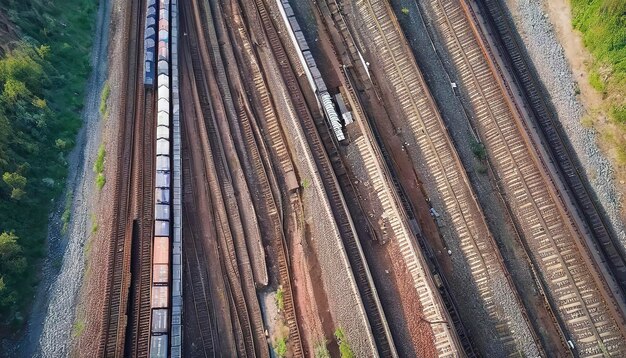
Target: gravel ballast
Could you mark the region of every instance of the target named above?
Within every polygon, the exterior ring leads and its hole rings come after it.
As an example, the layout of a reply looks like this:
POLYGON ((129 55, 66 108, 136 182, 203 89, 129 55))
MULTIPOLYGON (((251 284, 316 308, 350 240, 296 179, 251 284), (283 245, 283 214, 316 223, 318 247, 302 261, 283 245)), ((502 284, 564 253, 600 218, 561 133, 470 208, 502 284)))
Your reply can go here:
POLYGON ((609 220, 622 246, 626 248, 626 227, 621 218, 621 204, 622 196, 614 183, 614 168, 597 144, 597 131, 586 127, 580 122, 590 109, 584 107, 577 94, 578 85, 571 66, 557 37, 554 26, 545 10, 546 1, 518 0, 507 0, 508 6, 514 22, 527 50, 528 54, 551 98, 559 119, 582 165, 586 175, 599 200, 606 212, 609 220))

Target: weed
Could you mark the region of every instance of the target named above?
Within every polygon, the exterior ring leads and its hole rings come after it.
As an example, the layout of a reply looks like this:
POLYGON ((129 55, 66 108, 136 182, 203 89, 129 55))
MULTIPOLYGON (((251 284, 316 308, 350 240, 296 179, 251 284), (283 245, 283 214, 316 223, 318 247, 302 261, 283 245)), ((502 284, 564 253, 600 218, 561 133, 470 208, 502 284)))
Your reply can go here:
POLYGON ((404 7, 401 10, 402 14, 407 15, 409 15, 410 12, 408 8, 404 7))
POLYGON ((96 161, 95 161, 93 169, 94 173, 98 174, 103 172, 104 168, 104 163, 106 154, 106 150, 104 144, 101 144, 98 150, 96 161))
POLYGON ((104 186, 106 183, 106 179, 104 174, 103 173, 99 173, 96 178, 96 185, 99 190, 101 190, 104 186))
POLYGON ((326 346, 326 342, 327 341, 323 340, 315 344, 314 349, 314 357, 317 358, 330 358, 330 354, 326 346))
POLYGON ((77 319, 74 323, 74 324, 72 328, 72 338, 76 338, 80 336, 84 331, 85 327, 85 323, 83 319, 77 319))
POLYGON ((71 217, 71 208, 73 197, 73 193, 69 190, 66 195, 66 197, 64 209, 61 219, 63 224, 62 229, 62 233, 66 233, 69 226, 69 224, 71 217))
POLYGON ((110 95, 110 86, 107 80, 104 85, 101 95, 100 107, 99 108, 100 114, 106 117, 107 111, 107 102, 110 95))
POLYGON ((282 337, 278 339, 274 343, 273 347, 277 357, 281 358, 286 357, 287 351, 287 339, 286 337, 282 337))
POLYGON ((481 161, 486 159, 486 150, 483 144, 479 142, 473 137, 471 137, 470 142, 470 147, 475 157, 481 161))
POLYGON ((277 307, 279 311, 283 311, 284 309, 284 291, 282 287, 283 286, 279 286, 278 291, 277 289, 275 298, 277 307))
POLYGON ((301 187, 304 189, 308 189, 310 187, 311 183, 309 179, 308 178, 304 178, 301 182, 301 187))
POLYGON ((338 340, 340 353, 341 358, 353 358, 355 357, 353 352, 346 340, 345 335, 342 329, 341 328, 337 328, 335 332, 335 338, 338 340))

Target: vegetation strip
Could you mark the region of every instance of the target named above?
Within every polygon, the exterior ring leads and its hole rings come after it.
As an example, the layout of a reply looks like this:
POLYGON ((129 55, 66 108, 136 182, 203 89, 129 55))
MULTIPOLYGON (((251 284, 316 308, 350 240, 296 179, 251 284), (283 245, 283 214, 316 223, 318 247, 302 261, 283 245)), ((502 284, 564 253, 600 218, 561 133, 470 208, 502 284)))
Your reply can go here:
MULTIPOLYGON (((22 41, 0 59, 0 173, 2 178, 0 188, 0 326, 9 328, 0 331, 9 333, 23 326, 38 280, 40 259, 45 256, 45 244, 49 212, 55 206, 54 201, 64 191, 67 172, 66 154, 73 148, 75 136, 81 125, 80 113, 83 107, 85 85, 91 69, 89 59, 97 2, 93 0, 69 0, 53 2, 38 0, 0 0, 0 9, 18 29, 22 41)), ((63 222, 69 221, 69 215, 63 215, 63 222)))

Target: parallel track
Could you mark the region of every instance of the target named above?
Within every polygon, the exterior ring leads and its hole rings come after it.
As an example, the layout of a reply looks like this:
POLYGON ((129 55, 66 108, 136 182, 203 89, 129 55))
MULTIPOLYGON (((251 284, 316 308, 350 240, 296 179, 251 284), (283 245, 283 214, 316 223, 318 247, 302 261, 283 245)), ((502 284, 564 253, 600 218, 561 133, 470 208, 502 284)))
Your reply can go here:
POLYGON ((256 6, 270 46, 280 68, 281 74, 294 104, 295 109, 304 131, 326 192, 347 253, 351 264, 354 275, 378 348, 379 354, 384 357, 388 357, 396 355, 393 343, 387 340, 386 328, 386 320, 378 302, 377 294, 369 279, 368 269, 357 240, 353 225, 344 200, 337 183, 333 169, 326 154, 326 150, 319 136, 318 131, 291 65, 285 48, 282 43, 263 0, 255 0, 256 6))
POLYGON ((573 150, 567 141, 559 122, 549 104, 533 69, 527 59, 522 45, 503 8, 500 0, 483 0, 484 6, 488 11, 488 18, 493 26, 497 31, 497 35, 491 35, 499 38, 499 43, 504 49, 503 53, 511 65, 515 75, 534 114, 533 118, 539 126, 548 145, 552 155, 561 172, 561 177, 565 179, 571 192, 604 256, 613 275, 621 288, 623 298, 626 294, 626 256, 616 243, 616 238, 604 216, 603 210, 597 202, 584 173, 579 170, 580 166, 573 150))
POLYGON ((120 143, 120 154, 118 160, 118 169, 114 184, 113 222, 115 226, 112 231, 108 268, 108 276, 105 294, 103 334, 99 349, 98 356, 115 357, 123 357, 125 339, 126 315, 128 300, 128 287, 130 283, 129 270, 131 255, 130 241, 132 240, 132 229, 130 225, 131 179, 134 150, 135 113, 140 95, 144 88, 138 83, 142 76, 143 62, 139 54, 142 53, 141 40, 141 25, 143 21, 143 14, 141 10, 141 1, 133 1, 128 16, 128 24, 130 28, 127 39, 128 66, 125 70, 127 79, 125 91, 121 96, 120 110, 123 121, 120 127, 120 135, 123 139, 120 143))
POLYGON ((584 355, 620 355, 626 353, 626 340, 618 324, 622 319, 613 307, 605 284, 598 275, 580 241, 580 235, 567 213, 546 173, 546 169, 532 151, 532 142, 526 137, 516 107, 506 99, 511 95, 503 85, 492 62, 488 62, 490 54, 471 23, 477 20, 468 18, 468 8, 457 1, 432 0, 437 22, 443 34, 443 38, 459 71, 462 80, 471 94, 470 101, 476 113, 476 124, 492 157, 491 161, 508 199, 507 203, 513 212, 534 262, 539 268, 546 282, 549 294, 556 303, 556 307, 577 346, 578 351, 584 355))
POLYGON ((539 354, 539 347, 526 319, 524 309, 509 278, 496 245, 485 222, 481 209, 475 199, 467 177, 445 127, 416 64, 408 52, 398 26, 385 1, 379 0, 358 0, 355 4, 364 20, 361 29, 372 33, 376 47, 370 51, 384 54, 380 59, 387 80, 396 92, 400 107, 405 115, 424 158, 425 170, 431 175, 444 206, 437 211, 448 213, 464 254, 467 258, 482 304, 495 323, 500 340, 510 353, 517 352, 517 344, 527 344, 530 351, 539 354), (505 293, 505 297, 495 297, 494 284, 499 285, 505 293), (513 319, 525 334, 513 334, 513 319), (516 342, 519 336, 532 337, 534 342, 516 342), (506 300, 507 310, 513 314, 508 316, 500 315, 506 300))
MULTIPOLYGON (((218 334, 215 319, 215 308, 211 297, 210 286, 206 271, 211 267, 208 262, 201 245, 197 241, 201 239, 195 236, 192 227, 198 226, 192 218, 194 214, 187 215, 184 224, 187 228, 185 238, 183 242, 185 252, 190 254, 186 257, 185 264, 186 270, 189 279, 191 290, 190 294, 193 299, 193 312, 202 344, 201 348, 204 353, 204 357, 217 357, 219 350, 218 334)), ((183 164, 183 185, 186 204, 186 214, 190 209, 195 211, 197 207, 195 192, 191 172, 191 166, 190 159, 185 158, 183 164)))
MULTIPOLYGON (((229 289, 237 313, 238 323, 241 328, 239 332, 244 351, 239 353, 255 356, 259 352, 267 351, 267 344, 257 347, 254 341, 265 342, 264 333, 255 330, 255 325, 252 321, 253 317, 261 314, 255 315, 250 310, 250 305, 258 307, 258 302, 247 302, 257 297, 248 295, 242 287, 245 285, 236 252, 241 252, 239 246, 235 251, 235 242, 231 228, 232 223, 238 223, 238 215, 229 174, 224 162, 218 134, 212 119, 213 111, 206 86, 204 68, 197 44, 200 43, 196 36, 202 36, 202 32, 195 33, 193 20, 186 17, 190 14, 195 14, 195 21, 199 21, 197 8, 192 11, 192 4, 187 4, 184 9, 186 24, 189 34, 186 46, 189 50, 182 53, 188 63, 187 70, 191 83, 193 95, 191 99, 196 107, 196 112, 199 116, 194 121, 197 127, 195 132, 200 135, 203 148, 209 184, 212 190, 214 215, 218 224, 217 230, 229 289), (205 87, 201 92, 197 86, 205 87), (228 195, 223 194, 221 190, 225 190, 228 195)), ((252 277, 250 265, 246 263, 241 268, 248 270, 246 277, 252 277)))
POLYGON ((190 45, 193 68, 193 74, 198 95, 203 98, 198 102, 202 109, 199 113, 203 114, 204 126, 211 149, 213 161, 222 191, 222 200, 215 200, 219 203, 223 203, 224 214, 218 214, 223 220, 227 220, 229 226, 224 231, 227 242, 228 254, 235 259, 236 269, 231 277, 232 284, 235 278, 243 294, 238 304, 245 303, 252 332, 253 343, 247 347, 260 357, 270 356, 265 335, 260 307, 254 284, 254 271, 252 267, 251 254, 257 254, 248 250, 243 225, 243 221, 236 197, 232 174, 229 168, 229 155, 225 150, 224 141, 229 139, 223 139, 218 126, 218 116, 226 116, 226 111, 221 100, 222 95, 217 82, 218 77, 225 76, 223 67, 216 62, 211 62, 206 35, 213 33, 213 20, 197 0, 190 4, 194 11, 186 14, 194 14, 195 28, 190 37, 197 40, 190 45))

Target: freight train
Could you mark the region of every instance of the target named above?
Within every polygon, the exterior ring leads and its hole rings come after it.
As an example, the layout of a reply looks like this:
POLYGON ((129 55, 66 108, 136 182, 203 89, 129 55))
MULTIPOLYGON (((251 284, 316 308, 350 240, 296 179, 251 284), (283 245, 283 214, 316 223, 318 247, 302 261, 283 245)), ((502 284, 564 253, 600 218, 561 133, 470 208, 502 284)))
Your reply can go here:
POLYGON ((176 209, 175 202, 180 192, 173 187, 172 168, 174 149, 172 145, 172 120, 174 115, 176 128, 178 128, 177 61, 172 61, 177 68, 172 68, 171 53, 176 54, 176 41, 170 41, 172 35, 177 36, 177 0, 146 0, 146 17, 144 33, 144 85, 148 91, 156 89, 157 106, 156 129, 154 226, 152 261, 151 301, 150 357, 160 358, 180 356, 181 337, 180 332, 181 297, 180 278, 181 271, 180 262, 180 238, 174 239, 175 234, 180 236, 180 230, 175 230, 173 220, 176 209), (176 94, 172 96, 172 81, 176 89, 176 94), (177 255, 172 255, 172 251, 178 251, 177 255))
POLYGON ((290 35, 295 47, 299 50, 299 57, 304 66, 307 77, 314 92, 316 92, 317 98, 338 142, 342 142, 346 139, 343 131, 343 126, 350 123, 342 123, 340 118, 337 113, 334 103, 310 50, 307 42, 288 0, 279 1, 281 13, 290 31, 290 35))

